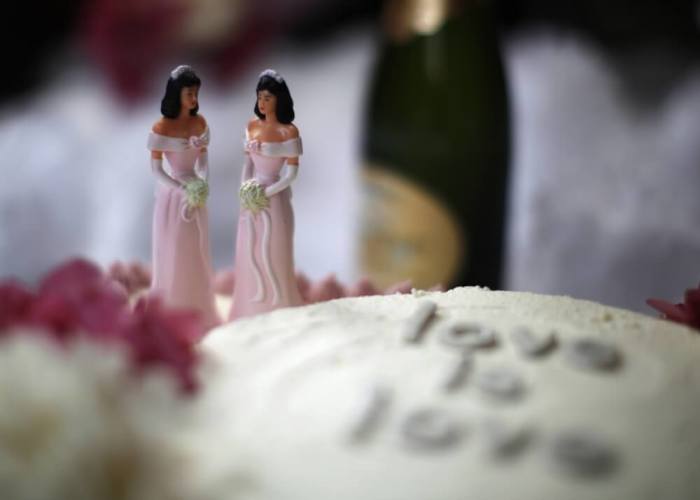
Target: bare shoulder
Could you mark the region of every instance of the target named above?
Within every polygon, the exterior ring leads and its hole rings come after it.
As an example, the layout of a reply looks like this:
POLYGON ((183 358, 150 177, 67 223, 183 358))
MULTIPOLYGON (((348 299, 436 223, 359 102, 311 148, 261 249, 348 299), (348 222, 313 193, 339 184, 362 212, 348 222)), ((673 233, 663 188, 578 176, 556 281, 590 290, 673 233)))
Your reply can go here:
POLYGON ((248 122, 246 128, 246 137, 255 137, 259 135, 259 132, 263 125, 260 119, 256 117, 252 117, 248 122))
POLYGON ((197 132, 201 134, 202 133, 206 130, 207 126, 207 122, 204 116, 200 114, 195 115, 195 120, 197 131, 197 132))
POLYGON ((152 129, 153 132, 160 135, 167 135, 167 133, 169 129, 167 122, 162 118, 161 118, 153 124, 152 129))
POLYGON ((253 117, 248 121, 247 126, 247 130, 250 131, 254 130, 260 126, 260 119, 256 117, 253 117))
POLYGON ((298 138, 300 134, 298 128, 293 124, 285 124, 282 129, 285 137, 287 139, 289 139, 298 138))

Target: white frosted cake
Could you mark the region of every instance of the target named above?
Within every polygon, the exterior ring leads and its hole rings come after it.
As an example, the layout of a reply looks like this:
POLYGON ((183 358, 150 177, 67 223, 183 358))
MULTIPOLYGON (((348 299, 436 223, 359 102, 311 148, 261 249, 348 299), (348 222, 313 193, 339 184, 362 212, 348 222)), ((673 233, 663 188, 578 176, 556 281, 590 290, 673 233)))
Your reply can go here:
POLYGON ((201 346, 215 368, 210 375, 209 395, 216 399, 226 431, 220 435, 220 448, 228 452, 241 480, 231 489, 231 497, 252 500, 461 500, 700 499, 700 335, 687 328, 627 311, 569 298, 461 287, 447 292, 343 299, 310 306, 280 310, 213 330, 201 346))

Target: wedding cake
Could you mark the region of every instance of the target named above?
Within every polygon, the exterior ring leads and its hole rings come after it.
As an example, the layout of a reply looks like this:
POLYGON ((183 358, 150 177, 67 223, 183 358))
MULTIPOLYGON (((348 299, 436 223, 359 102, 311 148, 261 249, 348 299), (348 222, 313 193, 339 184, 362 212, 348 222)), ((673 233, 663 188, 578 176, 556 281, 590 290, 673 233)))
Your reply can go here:
POLYGON ((283 309, 214 329, 202 342, 202 351, 210 362, 207 394, 216 402, 223 431, 218 443, 242 478, 231 497, 252 500, 428 500, 659 499, 700 499, 700 431, 700 338, 692 329, 632 312, 565 297, 488 290, 474 287, 448 291, 343 299, 302 307, 283 309))

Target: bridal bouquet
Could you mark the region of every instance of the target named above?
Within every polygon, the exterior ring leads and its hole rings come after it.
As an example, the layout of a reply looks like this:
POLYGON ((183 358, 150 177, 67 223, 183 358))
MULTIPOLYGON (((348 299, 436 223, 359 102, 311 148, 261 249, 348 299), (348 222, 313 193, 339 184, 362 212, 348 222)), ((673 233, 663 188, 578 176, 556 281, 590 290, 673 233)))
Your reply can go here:
POLYGON ((239 194, 241 200, 241 204, 244 209, 248 210, 254 214, 256 214, 269 206, 269 200, 265 194, 265 188, 254 179, 250 179, 242 183, 239 194))
POLYGON ((204 206, 207 200, 209 193, 208 183, 204 180, 199 178, 187 182, 185 185, 185 190, 187 197, 187 203, 189 208, 195 209, 204 206))

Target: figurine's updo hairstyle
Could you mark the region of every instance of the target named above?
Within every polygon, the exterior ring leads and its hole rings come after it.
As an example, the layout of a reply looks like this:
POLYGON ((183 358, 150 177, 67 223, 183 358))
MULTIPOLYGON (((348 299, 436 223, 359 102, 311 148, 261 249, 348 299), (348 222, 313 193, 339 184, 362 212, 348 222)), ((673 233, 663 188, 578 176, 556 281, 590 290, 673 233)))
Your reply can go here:
POLYGON ((255 114, 261 119, 266 118, 260 111, 257 102, 257 93, 265 89, 277 97, 276 111, 277 120, 284 124, 289 124, 294 120, 295 116, 293 105, 293 101, 285 81, 276 71, 269 69, 261 72, 256 89, 256 100, 254 110, 255 114))
MULTIPOLYGON (((161 103, 161 111, 162 115, 168 118, 174 119, 179 116, 181 109, 181 90, 186 87, 201 86, 201 81, 192 68, 183 64, 174 69, 171 73, 167 82, 165 94, 161 103)), ((198 106, 190 111, 191 116, 196 116, 199 108, 198 106)))

